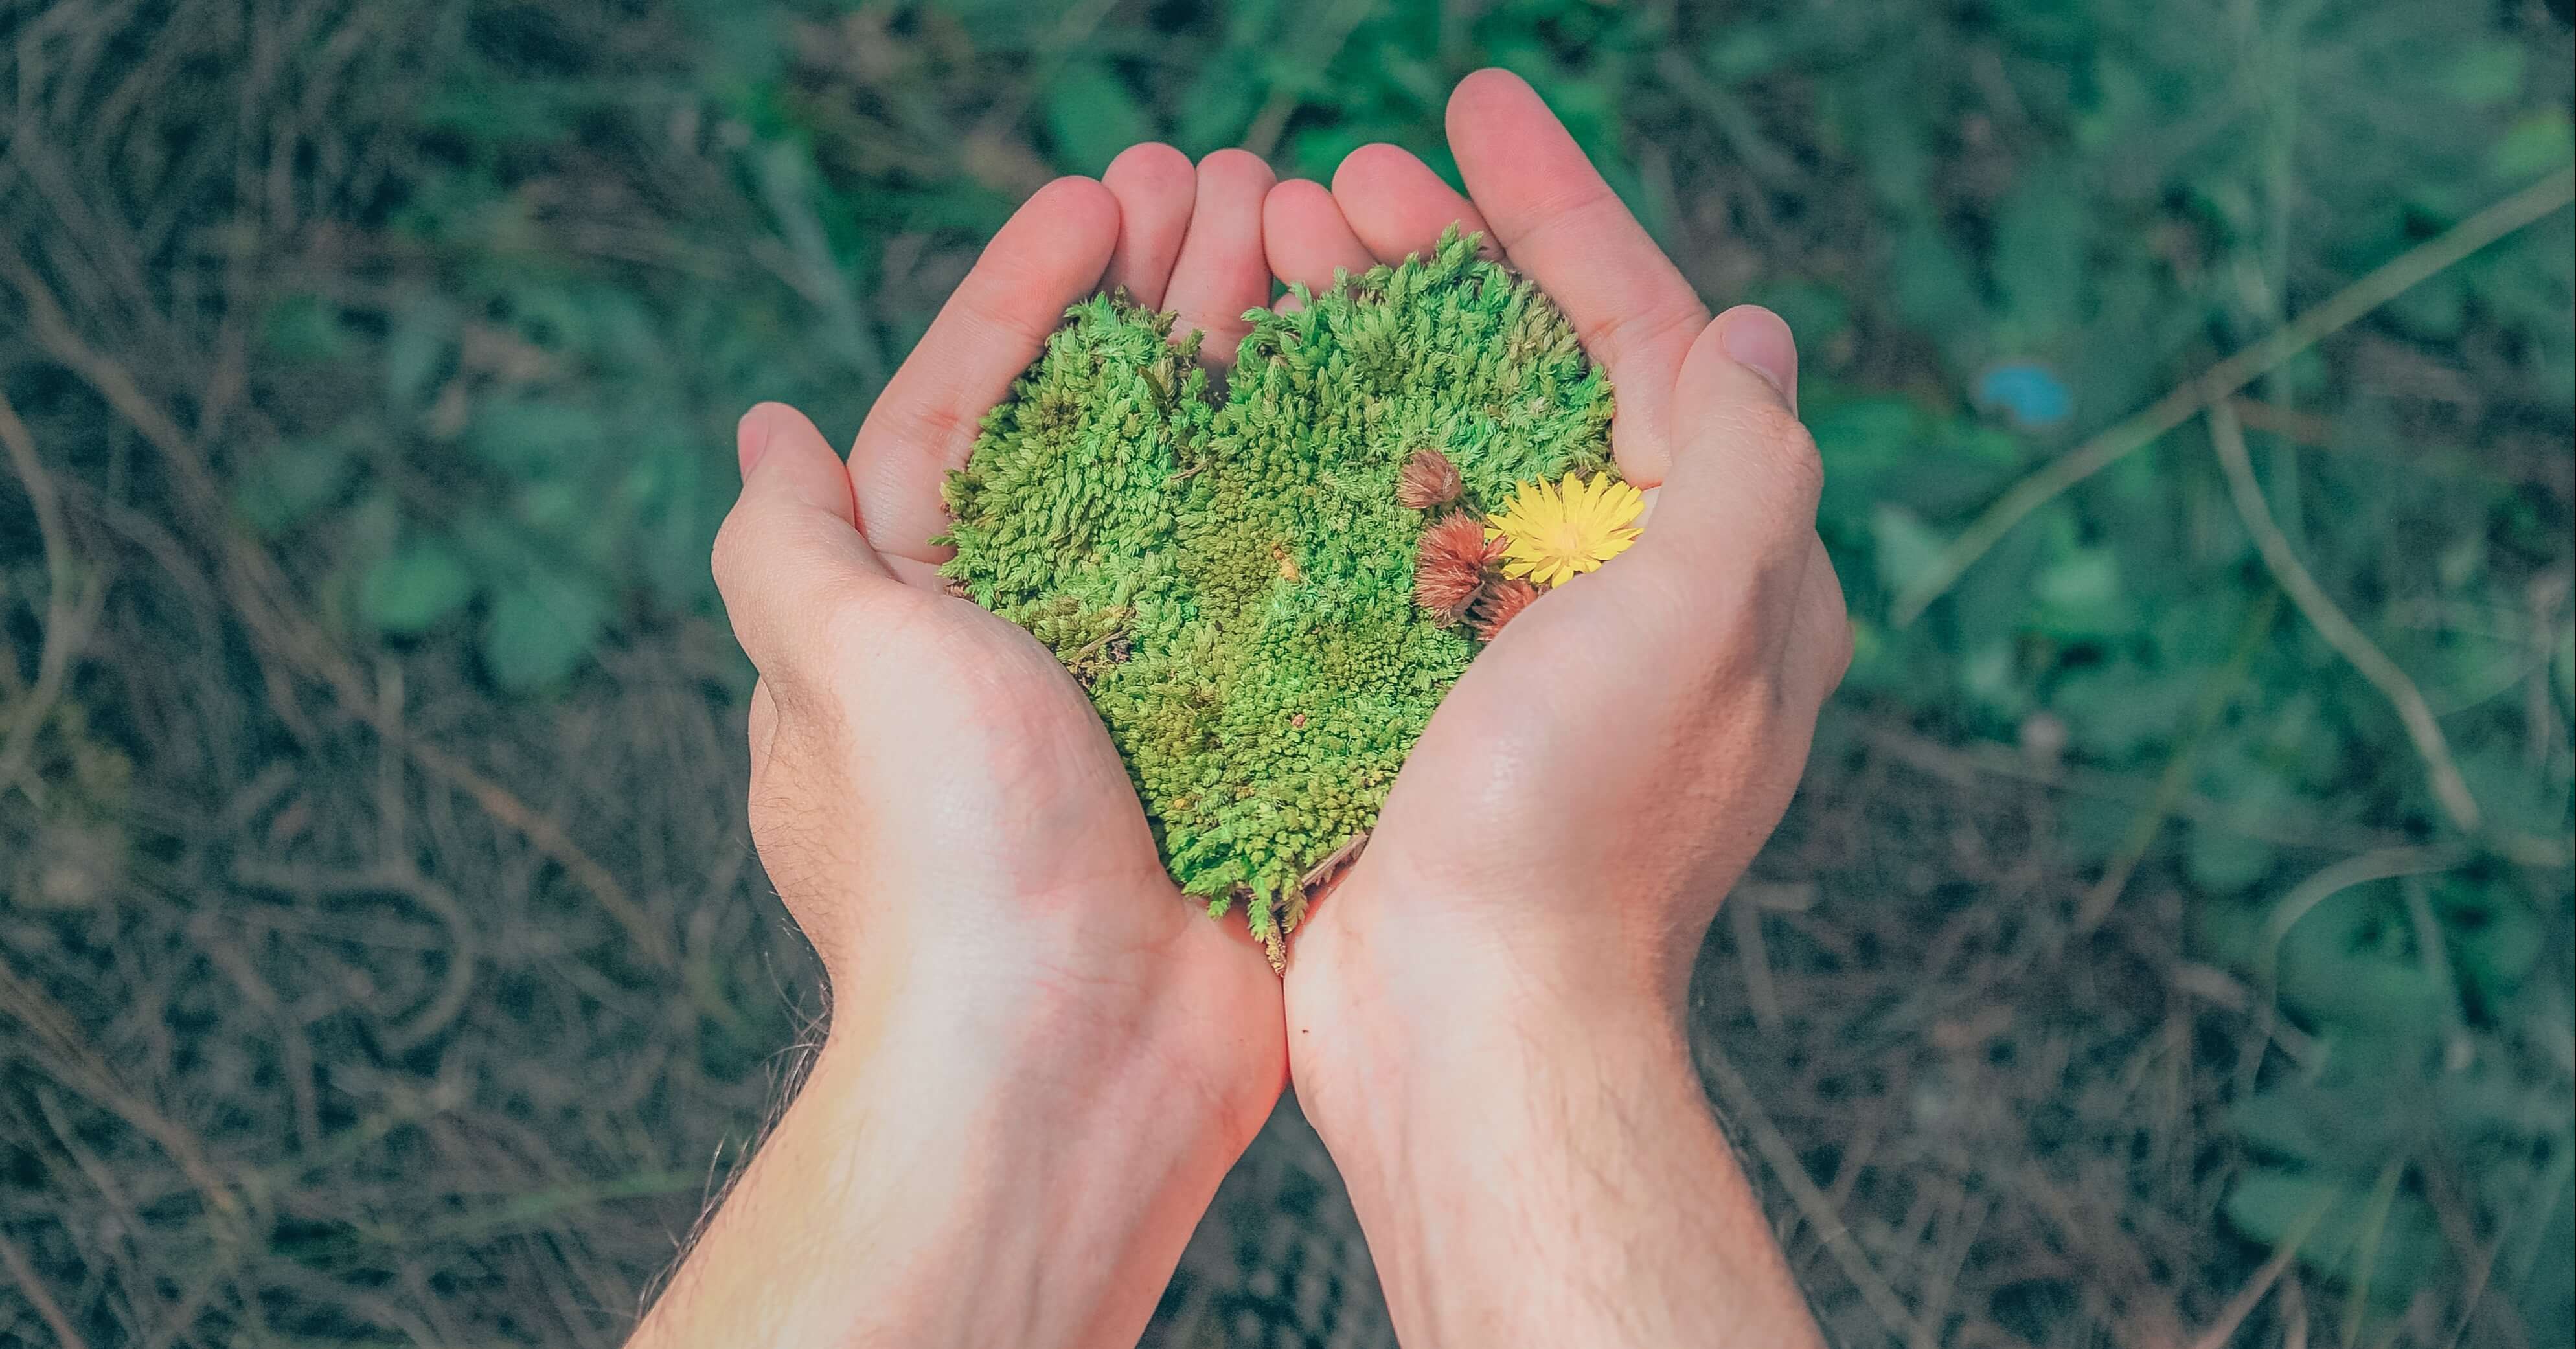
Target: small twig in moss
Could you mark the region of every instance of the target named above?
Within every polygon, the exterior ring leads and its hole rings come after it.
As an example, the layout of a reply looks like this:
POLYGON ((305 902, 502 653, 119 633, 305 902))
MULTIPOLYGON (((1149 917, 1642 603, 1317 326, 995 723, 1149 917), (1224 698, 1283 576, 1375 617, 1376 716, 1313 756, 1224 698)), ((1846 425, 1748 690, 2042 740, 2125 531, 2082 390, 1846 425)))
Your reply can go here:
POLYGON ((1310 903, 1321 897, 1350 865, 1356 861, 1369 840, 1371 834, 1363 832, 1342 844, 1313 867, 1301 879, 1301 887, 1310 903))

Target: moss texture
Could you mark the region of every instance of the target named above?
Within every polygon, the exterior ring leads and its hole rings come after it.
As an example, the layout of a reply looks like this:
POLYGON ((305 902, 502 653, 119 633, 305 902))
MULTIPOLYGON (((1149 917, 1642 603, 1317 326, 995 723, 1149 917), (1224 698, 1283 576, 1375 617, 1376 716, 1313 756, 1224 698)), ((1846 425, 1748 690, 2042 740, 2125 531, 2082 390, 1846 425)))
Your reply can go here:
POLYGON ((1397 771, 1437 704, 1479 649, 1471 631, 1416 606, 1413 563, 1423 529, 1447 510, 1492 511, 1525 481, 1609 469, 1610 388, 1559 311, 1536 289, 1452 234, 1431 255, 1345 279, 1292 315, 1259 313, 1222 393, 1193 362, 1195 343, 1171 344, 1172 319, 1107 295, 1078 304, 1008 400, 988 414, 968 465, 948 485, 955 556, 944 572, 966 596, 1039 636, 1088 690, 1129 770, 1173 877, 1220 916, 1238 901, 1275 961, 1303 913, 1307 873, 1370 830, 1397 771), (1430 447, 1458 466, 1459 502, 1426 510, 1400 504, 1398 483, 1408 460, 1430 447))

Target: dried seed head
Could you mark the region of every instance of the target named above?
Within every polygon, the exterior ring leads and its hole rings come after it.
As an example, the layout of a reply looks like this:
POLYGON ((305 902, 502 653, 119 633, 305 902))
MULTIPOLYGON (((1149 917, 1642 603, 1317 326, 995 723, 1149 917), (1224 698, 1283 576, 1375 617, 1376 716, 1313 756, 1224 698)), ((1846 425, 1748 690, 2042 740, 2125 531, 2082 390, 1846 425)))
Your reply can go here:
POLYGON ((1416 450, 1400 472, 1397 487, 1398 503, 1409 509, 1426 510, 1454 501, 1462 490, 1463 484, 1459 471, 1451 460, 1437 449, 1427 447, 1416 450))
POLYGON ((1473 607, 1475 632, 1480 639, 1490 643, 1510 621, 1528 607, 1541 593, 1526 579, 1506 579, 1486 588, 1473 607))
POLYGON ((1441 519, 1424 530, 1418 549, 1415 578, 1415 601, 1441 624, 1453 624, 1463 619, 1483 587, 1490 550, 1481 522, 1460 513, 1441 519))

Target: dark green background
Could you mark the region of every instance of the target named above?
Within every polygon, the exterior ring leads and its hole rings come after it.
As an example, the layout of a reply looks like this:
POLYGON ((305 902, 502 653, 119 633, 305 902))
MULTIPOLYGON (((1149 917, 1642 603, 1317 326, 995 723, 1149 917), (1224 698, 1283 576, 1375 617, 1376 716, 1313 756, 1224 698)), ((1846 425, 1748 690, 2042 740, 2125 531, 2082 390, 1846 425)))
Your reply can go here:
MULTIPOLYGON (((1830 468, 1821 526, 1849 591, 1861 650, 1789 822, 1710 940, 1699 1017, 1709 1073, 1829 1327, 1844 1343, 2168 1344, 2216 1324, 2271 1251, 2305 1234, 2287 1280, 2241 1326, 2251 1342, 2517 1346, 2576 1336, 2576 906, 2567 863, 2576 664, 2576 239, 2563 206, 2306 348, 2236 404, 2283 541, 2433 710, 2485 827, 2457 828, 2395 713, 2266 570, 2197 418, 2039 508, 1907 627, 1890 600, 2013 483, 2485 207, 2571 166, 2569 12, 2538 0, 1640 4, 728 4, 85 0, 0 5, 11 127, 0 169, 0 375, 17 441, 0 496, 0 1214, 0 1342, 199 1345, 613 1343, 709 1192, 755 1134, 820 1003, 740 826, 742 665, 715 610, 704 558, 732 488, 730 423, 755 398, 792 400, 843 440, 981 243, 1029 190, 1140 139, 1254 148, 1288 175, 1325 176, 1348 148, 1392 139, 1442 166, 1440 103, 1457 75, 1496 62, 1534 81, 1707 298, 1773 304, 1800 332, 1806 409, 1830 468)), ((1158 1317, 1158 1343, 1376 1344, 1383 1315, 1312 1137, 1285 1116, 1229 1186, 1158 1317)))

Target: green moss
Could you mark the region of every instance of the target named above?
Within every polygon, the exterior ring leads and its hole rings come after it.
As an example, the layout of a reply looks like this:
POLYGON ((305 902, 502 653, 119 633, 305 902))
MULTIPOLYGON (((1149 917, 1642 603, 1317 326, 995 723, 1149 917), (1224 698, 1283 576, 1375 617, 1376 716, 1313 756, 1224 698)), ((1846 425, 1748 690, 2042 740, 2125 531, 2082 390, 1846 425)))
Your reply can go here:
POLYGON ((1077 305, 1009 399, 987 417, 969 463, 948 485, 956 555, 944 571, 971 599, 1037 634, 1086 686, 1126 763, 1176 882, 1220 916, 1240 898, 1252 930, 1275 954, 1303 913, 1306 872, 1369 829, 1405 755, 1478 646, 1463 629, 1442 626, 1412 603, 1414 552, 1428 513, 1397 504, 1396 475, 1416 449, 1438 448, 1460 468, 1466 510, 1498 509, 1521 482, 1607 469, 1611 391, 1561 314, 1536 289, 1452 235, 1430 256, 1347 279, 1294 315, 1259 314, 1220 400, 1186 347, 1167 341, 1174 321, 1106 295, 1077 305))

